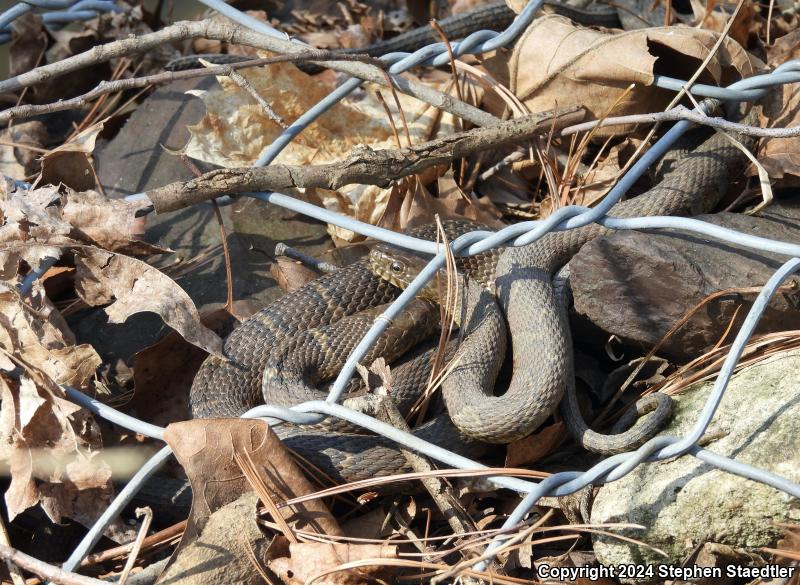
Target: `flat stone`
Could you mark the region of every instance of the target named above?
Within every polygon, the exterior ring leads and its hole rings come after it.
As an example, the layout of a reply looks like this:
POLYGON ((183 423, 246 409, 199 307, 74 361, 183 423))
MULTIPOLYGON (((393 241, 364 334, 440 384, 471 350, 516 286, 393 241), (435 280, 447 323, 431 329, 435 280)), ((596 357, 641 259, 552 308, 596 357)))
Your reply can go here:
MULTIPOLYGON (((692 234, 625 231, 592 240, 570 262, 572 288, 578 315, 603 331, 615 335, 641 349, 650 349, 691 309, 712 293, 728 289, 762 286, 786 259, 782 256, 738 247, 692 234)), ((735 333, 746 315, 756 294, 731 292, 707 303, 676 333, 672 335, 658 353, 679 361, 691 360, 714 346, 734 322, 731 330, 735 333)), ((754 235, 785 241, 800 242, 800 203, 788 201, 770 206, 758 217, 729 213, 700 216, 703 220, 754 235)), ((800 328, 799 293, 795 291, 777 295, 760 321, 758 332, 800 328)))
MULTIPOLYGON (((644 525, 646 530, 625 530, 621 533, 666 551, 666 559, 649 548, 602 536, 593 536, 595 554, 601 563, 611 565, 634 563, 679 565, 700 543, 713 542, 752 552, 775 543, 783 532, 773 522, 800 522, 800 500, 767 485, 722 471, 687 454, 674 460, 640 465, 624 478, 601 487, 594 502, 591 517, 592 523, 628 522, 644 525)), ((704 447, 711 451, 774 473, 797 484, 800 479, 800 350, 791 350, 774 356, 742 370, 733 377, 707 432, 708 436, 723 435, 704 447)), ((664 435, 685 436, 695 422, 711 390, 713 382, 703 382, 675 397, 676 412, 664 435)))

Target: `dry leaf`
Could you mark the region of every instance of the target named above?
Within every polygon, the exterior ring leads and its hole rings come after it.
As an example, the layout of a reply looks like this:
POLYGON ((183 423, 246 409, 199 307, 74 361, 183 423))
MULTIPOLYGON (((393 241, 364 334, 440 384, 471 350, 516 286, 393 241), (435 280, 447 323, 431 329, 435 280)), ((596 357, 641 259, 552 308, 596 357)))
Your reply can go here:
POLYGON ((61 298, 67 293, 71 294, 74 287, 74 275, 75 271, 74 267, 60 266, 53 266, 44 273, 39 280, 42 284, 48 298, 54 299, 61 298))
POLYGON ((52 521, 58 523, 64 515, 90 526, 109 504, 112 496, 110 467, 94 459, 101 445, 99 429, 89 414, 64 398, 59 386, 44 373, 20 360, 15 360, 15 364, 22 367, 23 373, 15 375, 0 372, 0 437, 2 441, 0 456, 9 468, 11 483, 5 495, 5 499, 10 519, 32 506, 40 504, 52 521))
MULTIPOLYGON (((314 492, 314 488, 304 477, 278 438, 264 421, 243 419, 208 419, 181 422, 168 425, 164 437, 186 472, 195 493, 192 512, 192 523, 200 529, 210 513, 249 490, 250 485, 232 454, 248 454, 272 492, 273 498, 279 503, 288 499, 314 492)), ((318 499, 307 503, 285 508, 284 518, 298 528, 311 529, 322 528, 321 533, 338 534, 339 530, 335 520, 318 499)))
POLYGON ((0 427, 2 460, 8 464, 12 482, 5 496, 10 518, 39 503, 53 521, 58 523, 63 515, 89 525, 103 512, 111 497, 110 470, 106 464, 92 460, 100 446, 99 430, 90 415, 65 399, 59 384, 81 387, 92 378, 101 360, 90 345, 75 345, 74 337, 61 316, 51 305, 40 286, 35 286, 29 295, 21 297, 15 287, 0 283, 0 354, 3 358, 0 368, 0 427))
MULTIPOLYGON (((222 90, 193 92, 204 101, 208 113, 197 125, 188 127, 192 136, 184 151, 188 156, 227 167, 251 166, 263 150, 273 142, 282 130, 263 111, 247 92, 227 78, 218 78, 222 90)), ((382 105, 374 96, 374 90, 367 90, 357 102, 345 99, 313 123, 276 158, 276 162, 288 164, 320 164, 340 160, 358 146, 367 145, 373 149, 396 148, 394 135, 382 105)), ((325 82, 324 76, 310 77, 289 63, 241 72, 284 120, 293 121, 335 88, 335 79, 325 82)), ((353 216, 360 220, 375 223, 383 213, 389 191, 375 186, 351 185, 336 193, 317 190, 317 194, 326 208, 353 216)), ((453 133, 452 116, 440 116, 435 108, 399 93, 399 100, 407 121, 412 141, 419 142, 433 138, 434 127, 441 134, 453 133)), ((331 234, 339 241, 348 242, 363 238, 341 228, 330 227, 331 234)), ((389 92, 384 92, 386 101, 400 133, 404 134, 401 117, 389 92)))
POLYGON ((146 224, 146 216, 136 217, 136 211, 149 204, 145 201, 135 202, 118 199, 110 199, 95 191, 76 192, 72 190, 64 196, 60 216, 73 228, 72 237, 117 253, 139 256, 145 256, 169 252, 171 250, 150 244, 141 240, 146 224))
MULTIPOLYGON (((200 366, 207 356, 206 352, 183 339, 177 332, 172 331, 154 344, 136 353, 133 358, 134 382, 135 391, 133 401, 137 416, 148 422, 161 426, 191 418, 188 394, 195 375, 200 366)), ((201 323, 223 338, 229 334, 239 321, 223 308, 201 315, 201 323)))
POLYGON ((222 583, 234 585, 258 585, 264 582, 252 560, 262 558, 266 552, 268 543, 258 524, 257 513, 258 497, 252 493, 246 493, 234 501, 221 507, 211 515, 202 533, 195 541, 176 552, 169 565, 156 582, 187 585, 216 585, 222 583))
MULTIPOLYGON (((272 494, 273 500, 279 504, 291 498, 314 492, 314 488, 305 478, 288 452, 266 423, 258 420, 236 419, 211 419, 182 422, 169 425, 165 432, 165 438, 183 467, 192 486, 193 499, 189 522, 178 550, 190 544, 203 530, 210 517, 215 511, 251 490, 250 484, 234 458, 234 453, 243 456, 247 454, 272 494)), ((285 520, 294 527, 335 535, 341 534, 336 520, 318 499, 306 503, 281 509, 285 520)))
POLYGON ((289 544, 290 558, 281 558, 271 561, 268 565, 286 584, 303 585, 313 579, 314 585, 359 585, 367 583, 381 583, 392 576, 392 568, 385 565, 381 560, 397 559, 397 547, 390 545, 338 543, 332 544, 307 542, 289 544), (353 563, 357 568, 337 570, 344 563, 353 563), (359 562, 365 560, 375 561, 362 566, 359 562))
POLYGON ((71 229, 69 224, 60 219, 51 204, 59 199, 56 187, 45 187, 29 191, 17 190, 9 193, 4 189, 0 194, 0 216, 4 219, 0 229, 0 280, 12 280, 17 274, 20 260, 24 260, 30 267, 37 268, 44 258, 59 258, 62 246, 77 243, 69 237, 71 229))
POLYGON ((301 287, 305 284, 320 277, 320 273, 305 265, 301 262, 278 254, 275 262, 270 264, 269 269, 271 274, 276 281, 279 287, 285 292, 291 292, 301 287))
MULTIPOLYGON (((800 137, 766 138, 762 140, 758 159, 772 179, 783 179, 783 185, 794 186, 798 184, 797 177, 800 177, 800 137)), ((761 125, 765 127, 794 127, 800 125, 800 95, 791 83, 769 92, 761 101, 762 106, 761 125)), ((776 66, 800 56, 800 30, 788 34, 777 41, 768 54, 770 65, 776 66)))
POLYGON ((81 132, 68 142, 47 153, 42 160, 41 180, 42 184, 58 185, 63 184, 77 191, 86 191, 92 189, 96 186, 96 177, 91 161, 91 155, 94 149, 97 136, 103 128, 105 120, 101 120, 81 132))
POLYGON ((12 40, 9 46, 9 76, 15 76, 27 72, 41 64, 42 54, 48 44, 47 34, 44 29, 41 15, 30 12, 13 20, 12 27, 12 40))
POLYGON ((566 428, 563 422, 559 422, 547 426, 535 433, 508 445, 507 447, 505 467, 517 467, 534 463, 549 454, 567 438, 566 428))
POLYGON ((75 338, 61 315, 51 304, 40 287, 35 287, 31 293, 23 299, 15 288, 0 283, 0 348, 40 370, 56 383, 81 388, 94 374, 96 369, 101 363, 100 357, 89 344, 75 345, 75 338))
MULTIPOLYGON (((48 133, 45 124, 37 120, 22 122, 18 122, 2 133, 3 141, 7 141, 19 146, 13 147, 13 152, 16 159, 23 167, 26 176, 32 176, 38 174, 40 167, 40 153, 48 140, 48 133)), ((11 146, 3 145, 0 148, 12 148, 11 146)), ((20 179, 23 177, 14 177, 20 179)))
POLYGON ((434 217, 438 214, 441 219, 453 218, 460 219, 466 218, 487 225, 501 227, 500 216, 499 212, 492 202, 485 198, 476 199, 472 197, 468 198, 462 197, 461 192, 455 193, 447 193, 444 197, 434 198, 423 184, 414 177, 410 177, 401 183, 406 189, 397 211, 392 217, 387 217, 382 220, 380 226, 403 231, 408 227, 423 225, 434 221, 434 217))
POLYGON ((359 363, 355 366, 364 383, 366 388, 369 393, 379 393, 385 395, 391 395, 392 389, 392 376, 391 369, 383 357, 378 357, 368 368, 359 363))
POLYGON ((189 342, 223 359, 221 338, 201 323, 199 314, 190 297, 173 280, 153 267, 136 259, 91 247, 83 247, 76 250, 76 291, 82 300, 92 306, 112 303, 105 309, 111 323, 122 323, 132 314, 148 311, 156 313, 171 327, 189 342))
MULTIPOLYGON (((635 144, 641 142, 631 138, 627 138, 621 142, 611 147, 601 160, 596 163, 586 175, 580 178, 580 187, 577 192, 571 194, 573 198, 568 203, 579 205, 591 206, 598 201, 615 185, 616 181, 621 175, 621 170, 626 162, 635 151, 635 144)), ((542 217, 546 217, 552 210, 545 210, 540 211, 542 217)), ((552 206, 552 199, 548 199, 542 202, 543 209, 547 203, 552 206)))
MULTIPOLYGON (((658 89, 652 85, 656 67, 659 73, 686 80, 692 75, 717 41, 718 33, 699 29, 676 27, 642 29, 628 32, 604 32, 577 26, 567 19, 559 16, 545 16, 534 21, 516 44, 509 63, 510 88, 533 113, 556 107, 585 106, 593 118, 598 118, 610 110, 631 84, 636 85, 613 109, 613 115, 639 114, 661 110, 673 96, 674 92, 658 89)), ((764 66, 730 38, 726 38, 700 78, 700 82, 723 85, 756 72, 764 66)), ((598 136, 609 135, 610 131, 599 132, 598 136)), ((615 127, 612 133, 620 133, 620 127, 615 127)))
MULTIPOLYGON (((24 180, 27 175, 25 168, 17 159, 14 147, 8 144, 0 144, 0 172, 5 177, 18 180, 24 180)), ((1 142, 11 142, 10 130, 5 130, 0 135, 1 142)))
MULTIPOLYGON (((759 13, 759 8, 752 0, 747 0, 742 5, 728 33, 730 37, 744 47, 748 46, 751 33, 757 35, 764 22, 759 13)), ((727 27, 730 15, 727 11, 715 10, 707 11, 705 1, 697 0, 690 0, 691 7, 698 27, 717 32, 721 32, 727 27)))

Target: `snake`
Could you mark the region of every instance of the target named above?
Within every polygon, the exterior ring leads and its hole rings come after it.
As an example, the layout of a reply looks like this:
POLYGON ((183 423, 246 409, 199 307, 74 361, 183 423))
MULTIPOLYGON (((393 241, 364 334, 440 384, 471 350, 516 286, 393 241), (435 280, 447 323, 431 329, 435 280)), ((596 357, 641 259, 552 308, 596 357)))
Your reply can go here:
MULTIPOLYGON (((468 11, 442 19, 438 23, 447 38, 452 40, 464 38, 479 30, 491 30, 500 31, 506 29, 517 15, 503 1, 480 6, 468 11)), ((359 54, 377 57, 394 52, 412 52, 425 45, 441 41, 440 35, 430 27, 426 25, 402 33, 392 38, 379 41, 365 47, 339 49, 335 51, 344 54, 359 54)), ((588 26, 600 26, 610 28, 617 28, 621 26, 617 11, 612 8, 584 9, 553 0, 545 0, 543 4, 551 8, 553 12, 588 26)), ((232 54, 210 53, 206 54, 182 56, 172 60, 165 66, 165 70, 174 71, 202 68, 199 58, 218 65, 239 63, 253 58, 232 54)), ((298 63, 299 68, 309 74, 317 74, 322 68, 312 63, 298 63)))
MULTIPOLYGON (((506 443, 532 434, 560 405, 567 428, 583 447, 602 454, 631 449, 647 440, 670 413, 669 399, 655 394, 641 402, 631 417, 655 409, 627 431, 613 435, 596 434, 583 420, 575 393, 570 333, 565 308, 553 286, 553 276, 587 242, 611 231, 595 223, 580 228, 550 233, 529 245, 493 251, 461 261, 461 270, 469 275, 464 286, 462 340, 456 351, 456 365, 444 381, 441 392, 447 410, 413 431, 417 436, 463 454, 480 453, 487 443, 506 443), (495 396, 493 384, 505 350, 506 326, 510 335, 513 372, 507 391, 495 396), (493 274, 490 287, 481 286, 479 272, 493 274)), ((195 418, 236 416, 265 401, 286 405, 320 396, 314 386, 340 370, 346 358, 383 308, 396 298, 417 269, 407 253, 382 243, 369 256, 288 293, 244 321, 224 342, 227 361, 210 355, 199 369, 190 391, 190 407, 195 418)), ((691 216, 711 211, 746 165, 746 156, 724 136, 695 130, 663 157, 654 185, 641 195, 614 205, 607 215, 614 217, 669 215, 691 216)), ((409 471, 406 461, 393 442, 333 423, 316 427, 277 426, 276 431, 289 448, 338 481, 353 481, 409 471)), ((436 302, 420 297, 388 328, 364 363, 389 350, 408 325, 423 323, 428 332, 402 343, 409 348, 436 327, 436 302)), ((403 388, 406 369, 424 377, 425 368, 416 360, 400 363, 391 371, 403 388)), ((424 226, 408 233, 433 240, 432 227, 424 226)), ((462 222, 451 222, 451 228, 463 229, 462 222)), ((745 136, 739 139, 747 145, 753 142, 745 136)))

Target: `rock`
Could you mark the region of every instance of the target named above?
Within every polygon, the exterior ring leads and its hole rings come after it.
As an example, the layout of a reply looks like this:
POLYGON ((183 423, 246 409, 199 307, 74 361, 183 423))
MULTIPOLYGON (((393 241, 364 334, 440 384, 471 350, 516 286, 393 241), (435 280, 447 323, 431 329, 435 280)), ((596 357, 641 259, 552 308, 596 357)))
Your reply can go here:
POLYGON ((268 544, 267 538, 263 536, 257 521, 257 511, 258 497, 254 492, 248 492, 233 502, 228 504, 211 514, 201 534, 197 539, 186 546, 182 543, 159 581, 166 584, 199 585, 225 583, 233 585, 255 585, 264 581, 251 557, 262 558, 268 544))
MULTIPOLYGON (((591 517, 592 523, 628 522, 644 525, 646 530, 624 530, 623 534, 664 550, 669 556, 665 559, 649 548, 602 536, 594 536, 594 549, 600 562, 609 566, 633 563, 679 565, 700 543, 713 542, 754 552, 775 542, 782 532, 773 522, 797 522, 800 518, 800 501, 769 486, 727 473, 688 455, 672 460, 641 465, 623 479, 601 487, 594 502, 591 517)), ((800 371, 800 349, 775 355, 734 375, 708 431, 709 437, 721 433, 723 437, 705 446, 709 450, 775 473, 794 482, 800 481, 800 371)), ((676 411, 672 421, 663 434, 680 437, 687 433, 696 420, 714 383, 706 381, 675 397, 676 411)))
MULTIPOLYGON (((724 289, 761 286, 786 259, 782 256, 740 248, 691 234, 624 231, 589 242, 570 262, 571 282, 577 314, 602 330, 648 349, 656 343, 691 309, 709 295, 724 289)), ((744 319, 756 293, 730 293, 707 303, 675 334, 662 346, 658 353, 679 361, 692 359, 714 346, 725 333, 735 315, 734 333, 744 319)), ((768 208, 758 217, 727 213, 722 213, 699 217, 706 221, 763 237, 795 242, 800 240, 800 202, 784 202, 768 208)), ((777 295, 761 321, 758 332, 800 328, 799 296, 797 291, 777 295)))

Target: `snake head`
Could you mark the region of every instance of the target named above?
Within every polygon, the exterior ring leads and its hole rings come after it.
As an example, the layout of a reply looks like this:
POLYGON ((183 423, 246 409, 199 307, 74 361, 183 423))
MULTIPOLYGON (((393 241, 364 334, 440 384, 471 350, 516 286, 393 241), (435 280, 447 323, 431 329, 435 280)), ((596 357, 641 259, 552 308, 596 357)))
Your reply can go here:
MULTIPOLYGON (((415 254, 390 245, 381 244, 374 247, 369 253, 369 263, 372 270, 376 275, 397 287, 404 290, 426 265, 426 259, 415 254)), ((434 300, 439 299, 434 280, 419 293, 419 297, 434 300)))

